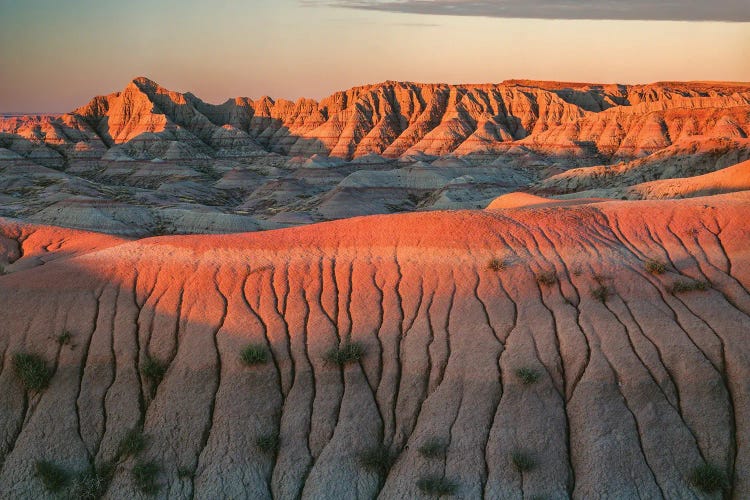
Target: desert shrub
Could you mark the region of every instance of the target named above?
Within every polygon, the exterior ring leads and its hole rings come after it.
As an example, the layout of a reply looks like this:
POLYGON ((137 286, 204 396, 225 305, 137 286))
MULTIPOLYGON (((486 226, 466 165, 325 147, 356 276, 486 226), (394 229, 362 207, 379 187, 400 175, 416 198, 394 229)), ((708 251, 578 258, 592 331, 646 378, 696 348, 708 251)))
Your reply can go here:
POLYGON ((160 490, 157 480, 158 475, 161 469, 157 463, 153 461, 146 462, 138 462, 132 469, 131 474, 136 487, 143 493, 150 495, 155 495, 160 490))
POLYGON ((443 496, 451 495, 455 493, 457 489, 456 483, 446 478, 438 476, 431 475, 420 478, 417 482, 417 487, 424 493, 428 495, 443 496))
POLYGON ((268 363, 270 359, 268 349, 262 344, 250 344, 243 349, 240 354, 241 361, 246 365, 251 366, 268 363))
POLYGON ((591 296, 596 300, 602 303, 606 303, 607 299, 611 296, 611 291, 608 287, 604 285, 600 285, 600 286, 591 290, 591 296))
POLYGON ((697 291, 704 291, 708 289, 708 285, 705 281, 682 279, 674 282, 668 289, 669 292, 673 294, 690 292, 697 291))
POLYGON ((62 333, 56 337, 57 343, 62 346, 63 345, 69 345, 72 339, 72 333, 66 330, 62 333))
POLYGON ((519 378, 524 385, 530 385, 536 383, 540 379, 541 375, 536 369, 528 367, 522 367, 515 371, 516 376, 519 378))
POLYGON ((165 363, 147 354, 141 366, 141 374, 155 386, 161 383, 167 368, 165 363))
POLYGON ((432 438, 424 443, 418 450, 421 455, 426 458, 441 458, 445 457, 447 453, 448 445, 445 441, 437 438, 432 438))
POLYGON ((256 440, 256 447, 262 452, 268 454, 275 454, 279 446, 280 440, 279 435, 276 431, 271 433, 266 434, 259 436, 256 440))
POLYGON ((644 263, 644 267, 647 272, 651 274, 658 275, 662 274, 666 272, 666 264, 663 263, 654 259, 649 259, 644 263))
POLYGON ((359 456, 359 462, 362 468, 369 471, 374 472, 382 476, 386 474, 392 465, 394 457, 388 448, 382 445, 379 445, 362 452, 359 456))
POLYGON ((535 467, 536 463, 532 456, 525 452, 521 451, 514 451, 511 455, 511 460, 515 468, 520 472, 527 472, 531 470, 535 467))
POLYGON ((496 271, 500 271, 505 269, 509 266, 506 260, 498 258, 493 258, 489 260, 487 267, 489 270, 496 271))
POLYGON ((346 342, 337 347, 332 348, 325 353, 325 361, 342 366, 351 363, 359 361, 364 356, 364 348, 361 343, 357 342, 346 341, 346 342))
POLYGON ((26 389, 30 391, 42 391, 48 386, 52 376, 52 371, 47 365, 45 360, 41 356, 31 353, 16 353, 13 357, 13 365, 14 371, 26 389))
POLYGON ((540 285, 550 286, 555 284, 558 279, 556 275, 553 271, 546 271, 541 273, 536 277, 537 281, 540 285))
POLYGON ((704 493, 713 493, 721 491, 728 487, 728 481, 724 472, 721 468, 709 463, 705 463, 697 467, 692 470, 689 479, 691 484, 704 493))
POLYGON ((117 454, 118 459, 130 457, 134 457, 141 453, 145 448, 148 442, 148 437, 141 431, 137 429, 132 429, 121 439, 118 445, 117 454))
POLYGON ((64 469, 50 461, 44 460, 40 460, 35 462, 35 472, 37 477, 39 478, 46 489, 51 492, 55 492, 59 491, 66 486, 69 480, 69 475, 64 469))

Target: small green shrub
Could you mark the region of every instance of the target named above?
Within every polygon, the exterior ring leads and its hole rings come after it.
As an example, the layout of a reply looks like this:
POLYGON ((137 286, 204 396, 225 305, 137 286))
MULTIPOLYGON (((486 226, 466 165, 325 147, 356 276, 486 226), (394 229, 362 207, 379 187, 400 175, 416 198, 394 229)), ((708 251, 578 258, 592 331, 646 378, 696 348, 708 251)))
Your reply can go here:
POLYGON ((531 470, 535 467, 536 463, 534 459, 527 453, 520 451, 514 451, 511 455, 511 460, 515 468, 520 472, 527 472, 531 470))
POLYGON ((522 367, 515 371, 516 376, 519 378, 524 385, 530 385, 536 383, 540 379, 541 375, 536 369, 527 367, 522 367))
POLYGON ((608 287, 604 285, 600 285, 600 286, 591 290, 591 296, 596 300, 602 303, 606 303, 606 302, 611 295, 611 291, 608 287))
POLYGON ((386 475, 388 471, 391 467, 393 462, 393 456, 388 448, 382 445, 378 445, 370 449, 366 450, 359 455, 359 462, 363 469, 376 473, 382 476, 386 475))
POLYGON ((250 344, 241 351, 240 357, 242 362, 246 365, 251 366, 269 363, 270 357, 269 352, 265 345, 261 344, 250 344))
POLYGON ((555 284, 558 280, 556 274, 552 271, 545 271, 537 276, 537 282, 541 285, 547 286, 551 286, 555 284))
POLYGON ((365 350, 361 343, 357 342, 346 341, 338 347, 331 348, 325 355, 325 360, 332 364, 336 364, 341 366, 361 360, 364 355, 365 350))
POLYGON ((673 294, 690 292, 697 291, 704 291, 708 289, 708 285, 706 282, 697 280, 690 280, 682 279, 674 282, 668 289, 669 292, 673 294))
POLYGON ((453 495, 457 489, 457 484, 449 479, 438 476, 431 475, 420 478, 417 482, 417 487, 424 493, 428 495, 443 496, 453 495))
POLYGON ((68 484, 69 476, 65 470, 52 462, 45 460, 40 460, 35 462, 35 468, 36 476, 39 478, 46 489, 51 492, 58 492, 68 484))
POLYGON ((275 454, 278 449, 280 441, 279 434, 275 432, 270 433, 259 436, 256 440, 256 447, 262 452, 268 454, 275 454))
POLYGON ((26 389, 30 391, 41 391, 47 388, 52 377, 52 371, 48 367, 45 360, 41 356, 31 353, 16 353, 13 357, 13 365, 14 371, 26 389))
POLYGON ((147 354, 141 366, 141 372, 144 378, 150 381, 154 386, 158 386, 163 379, 167 368, 165 363, 147 354))
POLYGON ((647 272, 654 275, 660 275, 666 273, 666 264, 663 263, 654 259, 649 259, 644 263, 644 267, 647 272))
POLYGON ((487 268, 492 271, 501 271, 507 269, 508 265, 507 261, 503 259, 495 258, 491 258, 488 263, 487 268))
POLYGON ((160 466, 155 461, 150 461, 148 462, 139 462, 132 469, 131 474, 136 487, 143 493, 149 495, 154 495, 158 492, 160 488, 157 482, 157 478, 161 470, 160 466))
POLYGON ((64 345, 68 345, 71 343, 72 337, 72 333, 66 330, 62 333, 56 337, 57 343, 62 346, 64 345))
POLYGON ((447 455, 448 444, 444 441, 437 438, 433 438, 424 443, 418 450, 421 455, 426 458, 443 458, 447 455))
POLYGON ((129 457, 134 457, 141 453, 145 448, 148 442, 148 437, 141 431, 137 429, 132 429, 120 440, 117 451, 117 455, 118 459, 121 459, 129 457))
POLYGON ((705 463, 697 467, 692 470, 689 479, 691 484, 704 493, 713 493, 725 490, 728 486, 728 480, 723 470, 715 465, 709 463, 705 463))

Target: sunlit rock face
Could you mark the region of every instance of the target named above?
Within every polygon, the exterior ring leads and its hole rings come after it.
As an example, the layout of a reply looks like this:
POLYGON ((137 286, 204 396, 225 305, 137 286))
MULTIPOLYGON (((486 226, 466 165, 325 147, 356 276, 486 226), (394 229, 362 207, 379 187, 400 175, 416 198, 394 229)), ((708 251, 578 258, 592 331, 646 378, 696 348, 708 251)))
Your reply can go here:
POLYGON ((724 84, 663 83, 637 86, 556 83, 552 82, 511 81, 495 85, 457 85, 392 82, 353 88, 321 100, 299 99, 296 103, 284 100, 236 98, 219 105, 206 104, 194 95, 170 91, 143 77, 134 79, 123 91, 97 98, 68 115, 56 118, 16 118, 1 125, 0 129, 52 144, 100 140, 109 146, 135 141, 180 141, 199 152, 221 156, 267 150, 291 156, 322 154, 349 159, 375 153, 389 158, 418 153, 431 155, 466 154, 502 150, 502 144, 520 140, 524 146, 552 154, 582 155, 596 153, 612 157, 627 157, 647 154, 693 136, 740 138, 749 135, 748 112, 750 93, 747 87, 724 84))
POLYGON ((668 82, 634 86, 516 80, 495 84, 469 85, 425 84, 391 81, 340 91, 320 101, 235 98, 215 106, 191 94, 171 91, 146 78, 135 78, 120 92, 98 97, 70 113, 56 116, 17 116, 0 119, 0 216, 127 236, 172 233, 219 233, 271 229, 364 215, 427 210, 484 208, 500 195, 528 190, 541 196, 587 198, 623 198, 662 197, 666 191, 627 189, 648 182, 704 175, 750 159, 750 87, 741 84, 668 82))

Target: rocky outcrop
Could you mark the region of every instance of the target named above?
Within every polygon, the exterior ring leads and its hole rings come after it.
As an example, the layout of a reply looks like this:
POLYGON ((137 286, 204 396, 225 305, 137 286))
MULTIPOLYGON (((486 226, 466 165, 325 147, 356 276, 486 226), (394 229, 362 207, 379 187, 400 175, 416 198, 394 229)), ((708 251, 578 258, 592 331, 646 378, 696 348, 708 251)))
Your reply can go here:
POLYGON ((26 263, 70 246, 81 234, 18 224, 2 233, 7 274, 1 277, 0 340, 0 491, 8 498, 48 498, 34 464, 45 459, 72 475, 94 465, 115 464, 104 484, 105 498, 140 498, 145 464, 152 473, 145 484, 161 498, 421 498, 425 489, 442 485, 460 498, 708 498, 689 480, 695 468, 709 462, 731 498, 750 497, 750 348, 745 334, 750 316, 750 256, 747 194, 669 202, 618 202, 557 208, 414 214, 363 218, 252 235, 153 238, 96 248, 30 268, 26 263), (53 376, 47 389, 26 391, 13 367, 14 354, 34 351, 45 360, 53 376), (123 454, 118 444, 131 429, 142 430, 149 439, 136 458, 123 454), (361 356, 339 357, 341 365, 326 360, 328 350, 351 341, 361 348, 361 356), (243 364, 240 353, 249 343, 266 356, 266 363, 243 364), (661 273, 648 271, 647 260, 659 261, 661 273))
POLYGON ((100 151, 102 142, 108 147, 132 144, 124 154, 140 159, 162 157, 175 141, 193 153, 219 157, 245 156, 265 150, 292 156, 322 154, 349 159, 375 154, 393 158, 417 154, 440 155, 504 152, 515 141, 546 154, 579 156, 630 157, 650 153, 696 135, 718 138, 746 137, 750 131, 750 88, 739 84, 665 83, 631 86, 519 81, 480 85, 422 84, 391 81, 336 93, 318 102, 310 99, 286 100, 236 98, 219 105, 207 104, 194 95, 170 91, 143 77, 134 79, 123 91, 95 98, 88 104, 62 117, 27 117, 1 121, 0 130, 52 145, 90 144, 93 151, 100 151))

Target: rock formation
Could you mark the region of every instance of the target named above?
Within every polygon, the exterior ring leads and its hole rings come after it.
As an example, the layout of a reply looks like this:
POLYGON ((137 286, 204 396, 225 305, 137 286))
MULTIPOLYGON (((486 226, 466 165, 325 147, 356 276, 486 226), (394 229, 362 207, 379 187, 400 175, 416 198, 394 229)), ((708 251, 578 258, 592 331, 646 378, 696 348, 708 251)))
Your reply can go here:
POLYGON ((40 460, 75 479, 82 470, 99 479, 106 498, 138 498, 145 490, 168 498, 418 498, 431 491, 451 492, 459 498, 705 498, 693 473, 707 463, 727 498, 750 497, 750 344, 746 341, 750 312, 749 195, 745 193, 676 201, 611 202, 559 207, 423 213, 360 218, 271 232, 220 236, 171 236, 134 241, 6 221, 0 222, 0 258, 6 274, 1 276, 0 341, 0 490, 6 498, 48 498, 36 466, 40 460), (51 375, 47 388, 27 391, 13 362, 17 353, 41 355, 51 375), (145 443, 127 437, 132 430, 145 433, 145 443))

